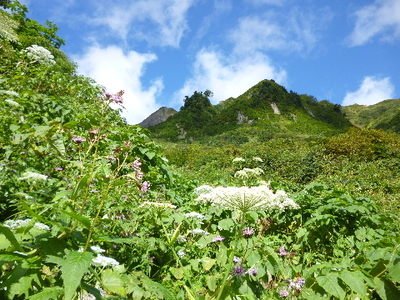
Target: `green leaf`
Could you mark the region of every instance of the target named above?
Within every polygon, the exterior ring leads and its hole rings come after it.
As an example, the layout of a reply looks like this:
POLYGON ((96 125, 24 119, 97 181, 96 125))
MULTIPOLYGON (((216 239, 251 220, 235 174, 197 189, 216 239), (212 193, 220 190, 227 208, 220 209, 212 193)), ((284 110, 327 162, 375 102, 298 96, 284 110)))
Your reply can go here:
POLYGON ((338 277, 336 274, 330 273, 325 276, 318 276, 316 279, 319 285, 328 293, 340 299, 344 299, 345 295, 345 292, 339 284, 338 277))
POLYGON ((235 224, 233 220, 229 218, 230 219, 225 219, 221 220, 218 222, 218 226, 224 230, 225 230, 229 231, 231 227, 235 227, 235 224))
POLYGON ((216 262, 216 260, 214 259, 208 258, 210 257, 206 257, 201 260, 202 262, 203 269, 206 271, 210 270, 212 267, 216 262))
POLYGON ((343 270, 339 275, 340 279, 346 284, 356 293, 364 299, 367 295, 366 285, 364 281, 357 272, 351 272, 347 270, 343 270))
POLYGON ((400 299, 400 291, 396 288, 392 282, 384 280, 378 279, 380 278, 375 277, 374 280, 376 291, 380 297, 384 300, 389 300, 400 299))
POLYGON ((184 276, 184 270, 181 268, 177 268, 171 267, 170 270, 171 273, 176 279, 181 280, 184 276))
POLYGON ((395 282, 400 283, 400 258, 398 257, 397 256, 394 260, 389 263, 387 267, 388 269, 388 275, 391 277, 389 278, 395 281, 395 282))
POLYGON ((101 273, 102 284, 106 291, 111 292, 109 293, 114 293, 121 296, 126 297, 126 292, 125 290, 124 283, 121 278, 119 273, 114 271, 111 269, 106 269, 101 273))
POLYGON ((72 201, 73 200, 77 198, 81 192, 82 190, 86 190, 87 186, 88 186, 88 182, 90 179, 90 175, 88 174, 84 176, 83 176, 79 182, 75 187, 71 196, 72 201))
POLYGON ((148 153, 147 151, 145 155, 149 158, 150 161, 156 154, 156 153, 152 151, 148 151, 148 153))
POLYGON ((7 238, 17 251, 24 252, 24 251, 21 246, 18 242, 11 230, 7 227, 3 225, 0 224, 0 233, 5 234, 3 235, 7 238))
POLYGON ((148 278, 143 276, 142 279, 143 283, 147 289, 157 294, 158 295, 163 296, 165 300, 176 300, 176 298, 174 294, 172 292, 162 285, 148 278))
POLYGON ((61 294, 63 291, 64 290, 60 287, 44 287, 42 291, 33 295, 26 299, 31 300, 49 300, 58 299, 61 294))
POLYGON ((16 131, 21 127, 19 125, 11 124, 9 128, 10 128, 11 131, 16 131))
POLYGON ((122 238, 118 237, 102 236, 94 236, 93 239, 95 241, 101 241, 108 242, 112 243, 119 244, 125 243, 130 244, 136 241, 132 238, 122 238))
POLYGON ((72 299, 77 288, 80 284, 83 275, 87 272, 92 261, 93 255, 89 252, 79 252, 75 251, 69 253, 63 261, 61 267, 62 277, 64 284, 65 296, 65 300, 70 300, 72 299))
POLYGON ((74 212, 70 211, 64 211, 62 212, 68 215, 85 226, 86 228, 90 229, 91 225, 91 223, 90 219, 89 219, 74 212))
POLYGON ((66 155, 66 151, 63 139, 61 138, 57 138, 59 139, 51 139, 50 142, 51 146, 55 148, 62 156, 64 156, 66 155))

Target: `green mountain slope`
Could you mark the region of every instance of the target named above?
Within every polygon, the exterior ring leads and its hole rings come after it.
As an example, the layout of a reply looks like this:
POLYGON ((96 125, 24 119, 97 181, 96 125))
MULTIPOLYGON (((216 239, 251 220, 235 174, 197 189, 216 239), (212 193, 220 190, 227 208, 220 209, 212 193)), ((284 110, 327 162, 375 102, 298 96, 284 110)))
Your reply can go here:
POLYGON ((348 118, 355 126, 362 128, 366 128, 383 129, 391 130, 396 132, 400 132, 400 99, 390 99, 378 103, 374 105, 367 106, 355 104, 341 108, 348 118))
POLYGON ((317 101, 314 97, 307 95, 300 95, 292 91, 288 92, 284 87, 271 80, 263 80, 237 98, 230 98, 216 105, 211 105, 209 100, 210 92, 196 92, 190 97, 186 97, 185 104, 180 111, 162 123, 149 128, 156 138, 167 139, 171 141, 201 139, 208 137, 232 135, 236 137, 240 136, 243 130, 247 131, 250 126, 255 134, 267 135, 282 135, 291 134, 313 136, 329 136, 339 133, 352 126, 341 111, 341 106, 325 101, 317 101))

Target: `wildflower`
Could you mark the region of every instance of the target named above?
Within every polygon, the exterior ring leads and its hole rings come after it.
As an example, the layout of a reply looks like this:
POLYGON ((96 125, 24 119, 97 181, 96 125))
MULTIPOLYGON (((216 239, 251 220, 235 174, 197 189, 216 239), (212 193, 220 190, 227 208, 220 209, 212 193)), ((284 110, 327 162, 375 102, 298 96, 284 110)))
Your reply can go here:
POLYGON ((72 141, 76 143, 81 143, 86 141, 87 140, 83 137, 74 137, 73 136, 72 141))
POLYGON ((33 62, 38 62, 38 63, 43 65, 50 66, 56 63, 53 56, 50 51, 43 47, 37 45, 33 45, 28 47, 22 52, 25 52, 30 60, 33 62))
POLYGON ((262 162, 264 161, 259 157, 253 157, 253 161, 262 162))
POLYGON ((292 199, 290 199, 284 191, 279 190, 275 193, 267 186, 258 186, 256 187, 217 187, 207 194, 203 193, 198 196, 196 200, 198 202, 211 202, 212 205, 231 210, 238 210, 243 212, 252 211, 262 211, 274 209, 284 210, 290 208, 300 208, 292 199))
POLYGON ((289 254, 287 252, 284 247, 285 246, 281 246, 278 251, 278 252, 281 256, 285 256, 289 254))
POLYGON ((112 94, 108 92, 104 92, 105 97, 112 100, 114 103, 119 104, 123 103, 123 99, 122 97, 124 93, 124 91, 122 90, 115 94, 112 94))
POLYGON ((243 260, 241 258, 234 256, 233 258, 233 262, 238 263, 239 263, 243 260))
POLYGON ((145 201, 138 207, 150 207, 162 209, 175 209, 176 207, 176 206, 169 203, 165 203, 155 202, 145 201))
POLYGON ((305 280, 303 278, 299 277, 298 277, 295 282, 297 283, 295 284, 297 284, 301 287, 303 287, 305 283, 305 280))
POLYGON ((238 277, 243 277, 241 276, 245 275, 246 270, 245 269, 245 268, 239 265, 240 266, 235 266, 232 272, 232 274, 238 277))
POLYGON ((53 170, 58 171, 63 171, 63 168, 61 167, 57 167, 53 170))
POLYGON ((224 240, 226 238, 222 236, 217 236, 213 238, 213 242, 220 242, 224 240))
POLYGON ((258 270, 256 268, 252 268, 250 269, 246 272, 250 275, 256 276, 255 275, 257 274, 258 270))
POLYGON ((14 97, 19 97, 19 94, 17 92, 13 91, 4 90, 0 90, 0 94, 7 95, 14 97))
POLYGON ((279 292, 279 295, 283 297, 288 297, 289 296, 289 292, 287 290, 283 290, 279 292))
POLYGON ((141 192, 145 193, 149 191, 150 187, 150 185, 151 185, 149 181, 144 181, 142 184, 141 188, 141 192))
POLYGON ((9 104, 13 106, 18 106, 21 105, 17 102, 13 100, 9 99, 5 99, 4 101, 9 104))
POLYGON ((92 246, 90 247, 92 251, 98 254, 103 253, 106 251, 98 246, 92 246))
MULTIPOLYGON (((29 219, 26 219, 24 220, 9 220, 5 221, 3 225, 11 229, 15 229, 25 227, 33 220, 29 219)), ((49 231, 50 229, 50 227, 42 223, 38 222, 36 222, 33 226, 33 228, 49 231)))
POLYGON ((178 242, 186 242, 187 240, 185 236, 179 235, 177 239, 175 240, 178 242))
POLYGON ((182 250, 178 250, 177 253, 177 255, 181 258, 185 256, 187 254, 182 250))
POLYGON ((25 180, 36 183, 37 182, 42 182, 47 180, 48 176, 38 173, 30 171, 29 171, 22 173, 22 177, 19 178, 19 180, 25 180))
POLYGON ((247 227, 242 230, 242 234, 246 237, 249 237, 253 235, 255 231, 254 230, 254 229, 250 227, 247 227))
POLYGON ((292 279, 288 279, 290 289, 291 288, 299 291, 304 285, 305 284, 305 280, 303 278, 299 277, 294 281, 292 279))
POLYGON ((201 229, 194 229, 190 231, 191 234, 196 235, 206 235, 210 234, 206 231, 201 229))
POLYGON ((92 258, 92 263, 96 266, 101 266, 105 267, 110 266, 118 266, 119 264, 119 262, 114 259, 109 257, 103 256, 101 254, 97 254, 97 257, 93 259, 92 258))
POLYGON ((140 171, 141 170, 141 166, 142 164, 139 158, 136 158, 132 165, 133 167, 136 171, 140 171))
POLYGON ((209 193, 213 190, 213 187, 212 187, 208 185, 204 185, 197 187, 194 191, 195 194, 197 195, 209 193))
POLYGON ((192 218, 196 218, 200 220, 204 220, 205 218, 205 216, 199 213, 195 212, 189 212, 191 213, 187 213, 186 212, 185 217, 192 218))
POLYGON ((232 161, 233 163, 246 162, 244 161, 246 160, 241 157, 237 157, 233 159, 232 161))

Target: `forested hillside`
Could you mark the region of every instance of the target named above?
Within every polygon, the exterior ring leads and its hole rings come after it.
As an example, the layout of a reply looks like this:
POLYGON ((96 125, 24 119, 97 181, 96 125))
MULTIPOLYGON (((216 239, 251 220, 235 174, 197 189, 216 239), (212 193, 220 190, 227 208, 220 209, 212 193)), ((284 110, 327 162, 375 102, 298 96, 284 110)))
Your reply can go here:
POLYGON ((78 74, 75 65, 60 49, 64 42, 57 34, 57 26, 49 22, 43 25, 27 17, 27 8, 16 1, 0 1, 0 299, 20 300, 91 299, 208 299, 396 299, 400 298, 399 200, 400 139, 396 133, 382 130, 355 128, 346 120, 340 107, 327 101, 316 101, 313 97, 289 92, 271 80, 264 80, 241 96, 213 106, 209 100, 211 91, 197 92, 185 99, 181 110, 150 131, 126 123, 119 115, 124 103, 124 92, 111 93, 91 79, 78 74))

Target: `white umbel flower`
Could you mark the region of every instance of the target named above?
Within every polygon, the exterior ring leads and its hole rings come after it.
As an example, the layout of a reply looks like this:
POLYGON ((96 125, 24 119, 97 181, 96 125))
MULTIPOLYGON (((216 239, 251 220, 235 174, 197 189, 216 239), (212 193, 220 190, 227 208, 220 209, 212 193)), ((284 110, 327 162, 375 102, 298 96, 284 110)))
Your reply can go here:
POLYGON ((29 171, 22 173, 22 177, 19 178, 19 180, 25 180, 33 182, 42 182, 47 180, 48 176, 38 173, 29 171))
POLYGON ((279 190, 275 193, 266 186, 259 186, 257 187, 215 187, 211 193, 204 194, 200 194, 196 201, 200 203, 210 202, 212 205, 231 210, 237 210, 242 212, 253 211, 262 211, 274 209, 282 210, 300 208, 292 199, 290 199, 284 191, 279 190))
POLYGON ((43 65, 50 66, 56 63, 53 56, 50 51, 45 48, 41 46, 36 45, 32 45, 32 46, 27 47, 24 51, 32 62, 38 62, 38 63, 43 65))
POLYGON ((92 259, 92 263, 96 266, 100 266, 105 267, 110 266, 114 267, 119 266, 119 262, 112 258, 104 256, 100 254, 98 254, 96 258, 92 259))

